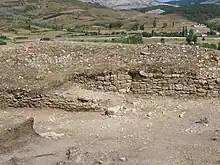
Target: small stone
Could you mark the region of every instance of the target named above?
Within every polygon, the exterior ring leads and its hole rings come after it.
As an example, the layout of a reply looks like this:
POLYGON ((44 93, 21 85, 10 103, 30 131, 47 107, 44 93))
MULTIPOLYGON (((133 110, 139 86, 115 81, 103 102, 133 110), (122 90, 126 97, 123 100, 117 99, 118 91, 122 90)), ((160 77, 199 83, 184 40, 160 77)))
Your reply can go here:
POLYGON ((126 93, 128 91, 125 89, 119 89, 119 93, 126 93))
POLYGON ((127 157, 121 157, 120 160, 122 161, 126 161, 127 159, 127 157))
POLYGON ((120 105, 116 106, 107 108, 109 109, 104 113, 107 115, 114 115, 118 113, 120 111, 121 107, 120 105))
POLYGON ((151 117, 153 113, 154 112, 148 112, 147 117, 151 117))
POLYGON ((148 55, 150 53, 142 52, 139 54, 144 55, 148 55))
POLYGON ((180 118, 183 118, 183 116, 186 112, 185 111, 180 114, 179 115, 180 118))

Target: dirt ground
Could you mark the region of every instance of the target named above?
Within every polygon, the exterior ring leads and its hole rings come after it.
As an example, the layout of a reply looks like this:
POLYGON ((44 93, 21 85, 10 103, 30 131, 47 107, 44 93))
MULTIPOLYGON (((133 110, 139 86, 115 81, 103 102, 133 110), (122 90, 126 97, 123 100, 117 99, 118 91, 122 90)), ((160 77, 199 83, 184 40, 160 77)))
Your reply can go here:
MULTIPOLYGON (((16 123, 28 118, 33 117, 35 121, 34 126, 35 131, 42 136, 33 138, 21 146, 4 153, 0 154, 0 165, 96 165, 100 164, 107 165, 173 165, 215 165, 220 164, 220 112, 219 114, 220 102, 216 99, 201 99, 197 100, 165 98, 159 97, 137 97, 117 94, 112 98, 120 100, 118 103, 122 108, 113 115, 109 116, 103 115, 103 112, 90 113, 88 112, 67 112, 62 110, 52 109, 1 109, 0 116, 0 129, 6 126, 10 123, 16 123)), ((15 139, 15 144, 10 147, 15 147, 20 140, 15 139)), ((28 134, 24 136, 20 135, 24 138, 31 139, 28 134)), ((107 93, 109 96, 110 100, 112 95, 107 93)))

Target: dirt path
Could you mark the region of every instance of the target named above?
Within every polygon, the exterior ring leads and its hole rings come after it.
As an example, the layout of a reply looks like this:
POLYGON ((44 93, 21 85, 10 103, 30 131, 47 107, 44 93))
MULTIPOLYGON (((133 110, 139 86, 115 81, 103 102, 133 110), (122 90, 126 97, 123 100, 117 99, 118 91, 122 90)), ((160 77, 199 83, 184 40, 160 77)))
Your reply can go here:
POLYGON ((105 116, 100 113, 75 113, 52 109, 7 109, 1 110, 0 121, 0 127, 7 124, 10 121, 16 122, 22 119, 30 117, 34 117, 35 121, 34 129, 44 138, 38 141, 34 141, 23 147, 10 153, 0 155, 0 164, 7 165, 89 165, 97 164, 110 165, 118 165, 122 164, 131 165, 137 164, 138 165, 169 165, 173 164, 186 165, 215 165, 220 164, 220 112, 219 114, 220 103, 216 100, 199 100, 195 101, 181 100, 175 100, 167 98, 156 98, 146 99, 142 98, 134 102, 135 108, 125 113, 118 114, 112 117, 105 116))

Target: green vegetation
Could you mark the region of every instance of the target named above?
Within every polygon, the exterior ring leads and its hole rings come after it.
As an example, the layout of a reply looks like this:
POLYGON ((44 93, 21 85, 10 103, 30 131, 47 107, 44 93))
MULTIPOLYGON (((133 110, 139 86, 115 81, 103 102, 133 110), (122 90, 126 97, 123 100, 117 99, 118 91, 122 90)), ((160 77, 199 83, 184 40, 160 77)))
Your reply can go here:
POLYGON ((140 30, 144 30, 145 28, 143 23, 140 27, 140 30))
POLYGON ((190 5, 186 6, 176 7, 165 5, 154 6, 140 9, 135 9, 141 12, 145 12, 156 9, 161 9, 165 11, 163 14, 178 14, 192 21, 198 22, 199 23, 203 23, 207 25, 211 28, 215 29, 220 28, 220 24, 212 24, 207 21, 216 18, 218 18, 220 15, 220 5, 210 4, 197 4, 195 5, 190 5))
POLYGON ((156 28, 157 26, 157 21, 155 17, 153 24, 153 27, 156 28))
POLYGON ((190 28, 189 33, 188 35, 187 33, 186 40, 188 44, 192 44, 192 42, 195 44, 197 44, 197 37, 192 28, 191 30, 190 28))
POLYGON ((52 40, 48 37, 44 37, 39 40, 41 41, 48 41, 52 40))
POLYGON ((13 39, 20 40, 24 40, 29 38, 26 36, 18 36, 13 39))
POLYGON ((210 36, 216 36, 216 32, 211 30, 212 31, 207 32, 207 35, 210 36))
POLYGON ((10 40, 7 36, 1 35, 0 36, 0 40, 10 40))
POLYGON ((201 47, 213 49, 220 50, 220 42, 218 45, 213 43, 203 43, 198 45, 202 46, 201 47))
POLYGON ((197 4, 207 1, 205 0, 177 0, 179 1, 174 0, 172 1, 166 2, 166 3, 174 5, 182 6, 185 5, 197 4))
POLYGON ((7 45, 7 42, 3 41, 4 40, 0 40, 0 45, 7 45))
POLYGON ((113 38, 112 41, 113 43, 117 43, 132 44, 143 44, 143 39, 141 35, 128 35, 130 36, 122 37, 119 39, 117 39, 113 38))
POLYGON ((7 42, 5 41, 10 40, 7 36, 1 35, 0 36, 0 45, 7 45, 7 42))
POLYGON ((164 23, 162 27, 163 28, 167 28, 168 24, 166 23, 164 23))
POLYGON ((151 37, 155 36, 168 37, 183 37, 187 36, 185 35, 181 32, 155 32, 153 29, 151 33, 147 32, 144 32, 142 33, 143 37, 151 37))
POLYGON ((110 29, 115 28, 121 28, 123 25, 124 24, 120 21, 116 21, 118 22, 111 22, 109 25, 109 27, 110 29))
POLYGON ((161 38, 160 41, 161 43, 165 43, 165 39, 163 38, 161 38))

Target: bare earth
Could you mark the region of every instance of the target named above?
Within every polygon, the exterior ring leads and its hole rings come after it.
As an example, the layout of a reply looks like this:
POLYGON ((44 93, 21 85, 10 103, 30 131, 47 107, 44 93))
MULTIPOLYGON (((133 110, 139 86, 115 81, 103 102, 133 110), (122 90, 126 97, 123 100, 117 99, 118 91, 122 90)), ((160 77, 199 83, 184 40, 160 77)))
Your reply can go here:
POLYGON ((144 70, 150 73, 158 70, 162 73, 192 73, 205 78, 220 78, 220 52, 189 46, 182 46, 162 44, 142 45, 102 44, 93 43, 89 44, 60 42, 34 42, 13 47, 3 46, 0 50, 0 97, 0 135, 0 165, 123 165, 220 165, 220 103, 218 98, 188 99, 178 99, 163 97, 138 96, 126 93, 87 90, 70 78, 77 73, 91 75, 96 73, 115 72, 130 69, 144 70), (68 112, 63 110, 43 108, 39 109, 23 108, 4 108, 4 96, 9 92, 17 97, 6 97, 17 103, 21 98, 19 94, 20 89, 30 90, 35 89, 43 93, 48 91, 52 94, 68 98, 75 105, 75 100, 79 100, 81 107, 85 101, 94 109, 94 105, 102 108, 102 112, 81 112, 68 112))
POLYGON ((34 128, 41 137, 36 137, 26 143, 22 146, 0 155, 0 165, 96 165, 100 164, 107 165, 119 165, 123 164, 130 165, 169 165, 173 164, 178 165, 215 165, 220 164, 220 112, 219 114, 220 102, 216 99, 185 100, 157 97, 136 97, 129 95, 95 92, 90 91, 90 94, 98 95, 109 99, 113 106, 120 105, 121 109, 114 115, 110 116, 103 115, 102 112, 93 113, 81 112, 76 113, 53 109, 2 109, 0 113, 0 129, 6 126, 10 123, 16 123, 32 116, 35 120, 34 128))

